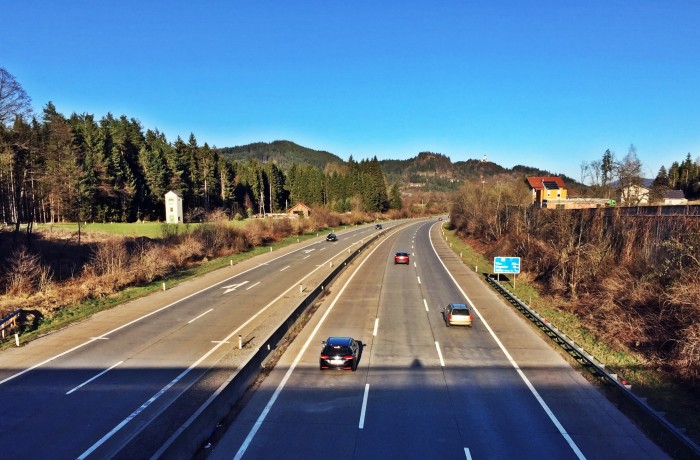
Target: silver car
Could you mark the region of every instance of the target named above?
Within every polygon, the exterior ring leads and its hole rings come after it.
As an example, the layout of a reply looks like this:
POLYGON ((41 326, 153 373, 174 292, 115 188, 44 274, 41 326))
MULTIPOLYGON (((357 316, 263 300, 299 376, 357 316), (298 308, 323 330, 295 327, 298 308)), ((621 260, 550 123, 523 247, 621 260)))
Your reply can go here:
POLYGON ((442 310, 443 317, 447 327, 454 325, 472 326, 472 315, 467 305, 458 303, 450 303, 442 310))

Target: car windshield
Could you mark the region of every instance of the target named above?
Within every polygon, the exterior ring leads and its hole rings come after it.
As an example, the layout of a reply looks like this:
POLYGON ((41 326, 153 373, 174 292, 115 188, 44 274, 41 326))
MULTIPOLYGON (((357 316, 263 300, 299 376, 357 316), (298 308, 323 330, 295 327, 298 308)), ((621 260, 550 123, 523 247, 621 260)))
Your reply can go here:
POLYGON ((343 346, 335 345, 336 346, 330 345, 326 345, 323 350, 322 353, 324 355, 350 355, 351 353, 349 349, 347 347, 343 346))

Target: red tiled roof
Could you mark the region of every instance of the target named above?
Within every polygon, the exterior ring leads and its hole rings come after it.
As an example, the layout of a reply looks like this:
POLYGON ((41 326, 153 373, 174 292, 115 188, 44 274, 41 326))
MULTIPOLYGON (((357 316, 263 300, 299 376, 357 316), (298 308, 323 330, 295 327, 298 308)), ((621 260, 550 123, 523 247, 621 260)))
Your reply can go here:
POLYGON ((531 188, 537 190, 541 190, 545 189, 544 182, 555 182, 559 188, 565 188, 565 184, 563 180, 559 177, 555 176, 549 177, 537 177, 533 176, 531 177, 527 177, 527 180, 531 188))

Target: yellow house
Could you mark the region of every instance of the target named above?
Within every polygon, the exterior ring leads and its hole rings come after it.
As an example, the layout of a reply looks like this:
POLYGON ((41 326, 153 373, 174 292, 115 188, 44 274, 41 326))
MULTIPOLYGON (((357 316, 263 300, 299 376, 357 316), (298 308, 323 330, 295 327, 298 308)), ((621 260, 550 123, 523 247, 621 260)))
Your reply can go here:
POLYGON ((536 177, 527 177, 527 181, 532 191, 532 203, 539 205, 540 207, 545 206, 548 201, 553 200, 567 200, 567 192, 564 181, 559 177, 536 177))

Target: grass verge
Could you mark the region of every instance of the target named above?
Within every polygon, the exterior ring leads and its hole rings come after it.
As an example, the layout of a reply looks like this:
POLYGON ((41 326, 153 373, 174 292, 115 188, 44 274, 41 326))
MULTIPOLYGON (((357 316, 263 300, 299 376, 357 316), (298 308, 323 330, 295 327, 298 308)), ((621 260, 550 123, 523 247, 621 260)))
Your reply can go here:
MULTIPOLYGON (((87 318, 94 314, 142 297, 163 289, 163 283, 166 288, 170 288, 184 281, 196 278, 216 270, 286 246, 303 242, 321 235, 323 232, 314 231, 298 236, 290 236, 280 241, 269 245, 255 247, 245 252, 221 257, 209 260, 198 265, 176 271, 166 279, 158 280, 146 285, 129 287, 111 296, 98 299, 92 299, 81 303, 72 308, 59 309, 52 317, 42 320, 36 329, 25 331, 20 335, 21 342, 25 343, 87 318)), ((16 347, 14 340, 7 340, 0 344, 0 350, 16 347)), ((348 227, 338 227, 336 231, 348 227)))
MULTIPOLYGON (((634 395, 647 399, 649 405, 666 414, 666 418, 677 427, 685 430, 688 436, 697 443, 700 436, 700 419, 697 415, 697 407, 700 407, 700 396, 692 389, 669 380, 664 374, 649 366, 643 356, 618 349, 602 341, 584 325, 579 317, 561 308, 562 300, 542 295, 535 286, 514 277, 507 279, 502 276, 501 284, 520 299, 528 303, 530 307, 542 316, 599 361, 605 364, 609 371, 617 373, 633 386, 634 395)), ((446 229, 443 223, 443 233, 447 243, 466 265, 475 270, 484 273, 493 273, 493 265, 456 235, 455 231, 446 229)), ((610 398, 644 429, 649 428, 643 413, 634 408, 617 396, 610 398)), ((565 351, 558 350, 573 366, 582 369, 565 351)), ((540 335, 548 339, 546 335, 533 325, 540 335)), ((600 384, 597 379, 589 378, 593 383, 600 384)), ((652 429, 651 435, 655 440, 657 435, 652 429)), ((668 447, 665 441, 663 446, 668 447)))

